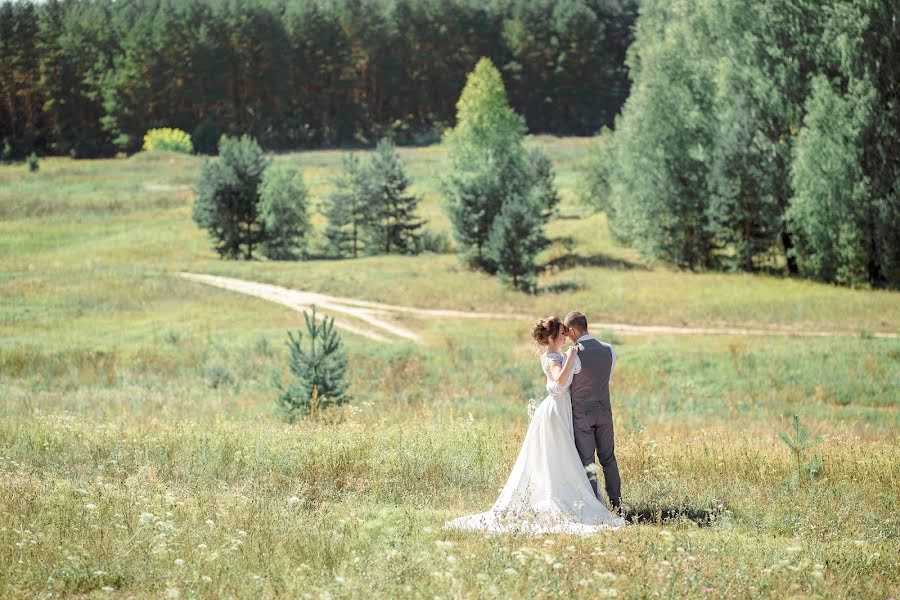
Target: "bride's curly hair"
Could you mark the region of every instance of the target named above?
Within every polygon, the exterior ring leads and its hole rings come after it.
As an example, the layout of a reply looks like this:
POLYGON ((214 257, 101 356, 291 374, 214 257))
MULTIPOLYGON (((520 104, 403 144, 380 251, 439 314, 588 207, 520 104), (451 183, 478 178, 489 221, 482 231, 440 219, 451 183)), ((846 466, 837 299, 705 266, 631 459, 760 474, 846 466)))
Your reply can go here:
POLYGON ((534 325, 531 332, 532 339, 538 344, 544 346, 548 344, 550 338, 557 336, 562 326, 561 320, 556 316, 551 316, 537 320, 534 325))

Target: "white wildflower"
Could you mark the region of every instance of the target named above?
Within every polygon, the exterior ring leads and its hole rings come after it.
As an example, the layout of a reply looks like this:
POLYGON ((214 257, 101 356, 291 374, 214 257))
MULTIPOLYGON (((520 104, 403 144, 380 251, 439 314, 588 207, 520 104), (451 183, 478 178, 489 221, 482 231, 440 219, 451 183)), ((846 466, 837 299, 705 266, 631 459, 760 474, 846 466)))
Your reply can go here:
POLYGON ((212 578, 206 575, 202 575, 201 579, 204 583, 208 583, 212 582, 212 578))
POLYGON ((216 524, 215 523, 212 519, 207 519, 205 522, 207 526, 212 527, 216 524))
POLYGON ((300 501, 299 497, 295 496, 290 496, 292 497, 288 498, 288 503, 291 504, 296 504, 300 502, 300 501))
POLYGON ((103 586, 102 588, 101 586, 101 591, 107 592, 111 592, 115 591, 115 588, 111 586, 103 586))
POLYGON ((185 563, 184 559, 178 558, 174 561, 177 566, 183 566, 185 563))
POLYGON ((92 503, 87 503, 84 508, 87 510, 96 510, 98 506, 92 503))
POLYGON ((513 576, 517 575, 517 571, 513 568, 509 567, 504 570, 504 573, 508 575, 513 576))

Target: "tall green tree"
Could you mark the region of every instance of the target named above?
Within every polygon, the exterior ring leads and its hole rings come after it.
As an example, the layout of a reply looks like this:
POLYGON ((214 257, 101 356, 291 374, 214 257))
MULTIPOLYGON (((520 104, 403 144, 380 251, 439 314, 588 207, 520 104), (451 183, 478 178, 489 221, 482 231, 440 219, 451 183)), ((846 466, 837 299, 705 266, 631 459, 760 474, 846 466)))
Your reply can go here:
POLYGON ((311 227, 307 211, 308 191, 299 172, 286 166, 272 165, 264 173, 259 190, 260 199, 258 212, 265 234, 262 249, 267 258, 278 260, 294 260, 305 256, 311 227))
POLYGON ((421 229, 426 222, 416 216, 420 198, 408 192, 409 182, 393 144, 386 140, 381 140, 365 168, 365 191, 368 215, 366 226, 373 250, 377 249, 385 253, 397 253, 406 254, 418 252, 421 229))
POLYGON ((270 161, 256 141, 250 137, 231 138, 223 136, 218 148, 219 159, 204 161, 193 209, 193 218, 199 227, 207 229, 217 252, 223 258, 233 258, 253 259, 253 249, 267 239, 264 225, 259 216, 260 184, 270 161))
POLYGON ((365 231, 370 217, 367 194, 366 173, 357 156, 350 154, 344 158, 341 170, 334 180, 334 188, 321 204, 320 210, 327 222, 324 233, 328 243, 330 253, 335 256, 357 258, 365 246, 365 231))
POLYGON ((493 223, 485 248, 486 254, 497 267, 497 273, 500 278, 509 281, 513 287, 526 291, 533 291, 536 286, 536 277, 538 270, 535 260, 538 253, 549 244, 544 234, 543 201, 539 194, 530 194, 509 199, 503 206, 493 223))

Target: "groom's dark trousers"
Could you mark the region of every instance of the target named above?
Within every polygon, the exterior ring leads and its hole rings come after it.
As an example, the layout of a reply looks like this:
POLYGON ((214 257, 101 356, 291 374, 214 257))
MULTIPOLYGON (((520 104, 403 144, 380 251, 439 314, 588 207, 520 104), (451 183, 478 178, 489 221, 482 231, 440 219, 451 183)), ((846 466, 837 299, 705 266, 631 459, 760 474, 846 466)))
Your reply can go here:
MULTIPOLYGON (((621 506, 621 485, 618 467, 614 451, 613 421, 610 403, 609 382, 614 362, 613 352, 611 347, 591 338, 582 342, 583 349, 578 354, 582 364, 581 371, 572 378, 571 393, 575 444, 583 465, 593 465, 595 451, 603 471, 606 491, 611 505, 615 507, 621 506)), ((597 479, 595 474, 589 475, 594 493, 598 496, 597 479)))

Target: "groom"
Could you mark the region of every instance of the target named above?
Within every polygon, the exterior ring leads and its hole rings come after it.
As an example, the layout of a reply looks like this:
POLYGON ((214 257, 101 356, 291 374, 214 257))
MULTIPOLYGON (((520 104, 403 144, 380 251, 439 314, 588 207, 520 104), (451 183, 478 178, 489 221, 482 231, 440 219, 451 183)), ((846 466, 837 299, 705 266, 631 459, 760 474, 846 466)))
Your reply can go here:
POLYGON ((593 491, 599 498, 594 459, 595 450, 604 474, 606 490, 611 506, 621 511, 621 483, 614 448, 613 422, 610 401, 609 385, 616 358, 613 347, 595 339, 588 333, 587 318, 581 313, 573 310, 563 319, 567 335, 573 342, 582 346, 578 353, 582 366, 580 373, 574 375, 570 389, 573 418, 575 445, 588 474, 593 491))

